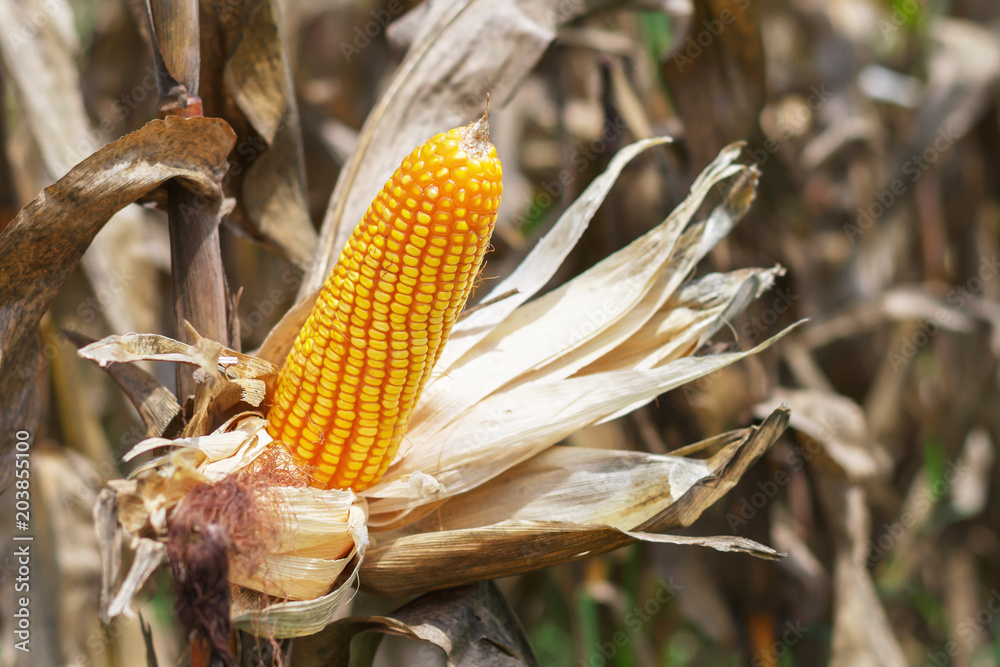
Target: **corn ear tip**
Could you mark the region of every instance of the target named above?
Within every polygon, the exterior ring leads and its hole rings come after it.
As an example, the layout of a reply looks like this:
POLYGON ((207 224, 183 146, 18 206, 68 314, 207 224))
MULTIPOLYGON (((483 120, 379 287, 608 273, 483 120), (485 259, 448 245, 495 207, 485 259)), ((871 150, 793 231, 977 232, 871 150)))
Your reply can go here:
POLYGON ((471 156, 481 159, 487 156, 490 147, 488 113, 489 97, 487 94, 487 106, 485 112, 479 119, 468 125, 462 131, 461 148, 471 156))

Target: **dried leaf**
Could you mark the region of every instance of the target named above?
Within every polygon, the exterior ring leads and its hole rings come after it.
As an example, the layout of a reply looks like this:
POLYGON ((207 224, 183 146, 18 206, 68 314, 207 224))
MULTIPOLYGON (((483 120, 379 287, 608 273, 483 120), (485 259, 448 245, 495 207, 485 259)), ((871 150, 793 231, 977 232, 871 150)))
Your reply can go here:
POLYGON ((53 180, 62 176, 71 166, 86 156, 77 153, 82 139, 85 146, 91 130, 84 106, 79 78, 74 60, 79 54, 79 40, 73 27, 73 14, 68 4, 52 3, 47 6, 32 0, 21 2, 2 0, 0 4, 0 24, 11 28, 0 33, 0 53, 6 66, 5 80, 11 82, 25 111, 24 119, 33 136, 37 138, 43 162, 53 180), (40 15, 45 17, 45 22, 37 22, 34 17, 40 15), (31 25, 33 30, 13 29, 31 25))
POLYGON ((78 165, 21 211, 0 236, 0 263, 6 268, 0 278, 0 401, 7 408, 0 417, 0 437, 4 444, 0 454, 0 467, 5 471, 0 479, 0 489, 7 487, 13 466, 8 463, 15 432, 22 428, 34 434, 36 417, 34 378, 38 365, 36 329, 45 310, 93 238, 113 213, 170 179, 177 178, 198 195, 205 197, 208 205, 217 205, 221 195, 219 183, 225 170, 225 156, 232 144, 232 133, 224 122, 212 119, 171 119, 149 122, 144 128, 106 146, 78 165))
MULTIPOLYGON (((130 364, 113 363, 106 366, 108 373, 122 389, 140 415, 147 429, 147 436, 171 437, 180 432, 182 425, 182 410, 174 394, 160 383, 155 377, 138 367, 130 364)), ((80 349, 96 341, 76 332, 64 332, 80 349)))
MULTIPOLYGON (((284 449, 274 447, 260 415, 244 413, 231 418, 210 435, 169 440, 155 437, 137 444, 125 458, 166 446, 168 453, 136 469, 128 481, 111 481, 115 496, 105 501, 124 530, 138 538, 139 553, 132 568, 106 613, 113 615, 127 611, 143 582, 162 561, 162 551, 175 508, 196 489, 209 490, 216 484, 235 485, 254 495, 270 517, 272 532, 264 532, 261 554, 251 553, 230 560, 229 580, 238 587, 234 601, 234 620, 265 635, 290 636, 314 632, 328 623, 339 605, 347 598, 368 542, 365 505, 352 491, 318 489, 305 486, 306 474, 296 466, 284 449), (266 486, 254 486, 254 476, 263 470, 267 479, 255 478, 266 486), (273 598, 292 600, 273 604, 273 598)), ((102 530, 104 558, 111 558, 115 534, 102 530)), ((114 566, 107 566, 108 577, 114 573, 114 566)), ((227 486, 223 496, 234 492, 227 486)))
POLYGON ((833 632, 830 665, 834 667, 902 667, 908 663, 896 638, 866 566, 870 517, 861 488, 838 479, 823 477, 820 489, 820 497, 833 524, 832 533, 835 547, 833 589, 833 632))
POLYGON ((147 667, 159 667, 159 662, 156 653, 153 638, 153 633, 149 624, 147 624, 141 614, 139 614, 140 627, 144 643, 146 647, 146 653, 147 667))
MULTIPOLYGON (((71 9, 67 4, 35 0, 16 2, 5 0, 0 3, 0 26, 32 26, 31 30, 9 30, 0 35, 0 55, 3 59, 19 113, 40 155, 41 169, 25 169, 18 175, 25 180, 24 189, 34 194, 64 175, 70 168, 106 142, 104 124, 98 129, 87 116, 77 64, 81 56, 79 40, 71 9), (44 15, 47 19, 40 23, 35 19, 44 15)), ((126 207, 114 215, 92 242, 80 262, 94 293, 102 298, 100 312, 114 331, 148 331, 157 329, 158 315, 154 305, 157 266, 147 256, 148 239, 159 229, 151 224, 148 213, 139 207, 126 207)))
POLYGON ((638 407, 664 392, 706 375, 757 352, 779 339, 780 335, 754 350, 680 359, 666 366, 645 371, 615 371, 520 387, 513 391, 498 393, 477 403, 433 438, 428 438, 421 447, 411 449, 391 467, 383 481, 362 492, 368 499, 372 515, 414 507, 426 502, 426 498, 414 497, 406 476, 417 471, 433 476, 445 489, 436 498, 452 496, 474 488, 513 466, 539 453, 575 431, 604 420, 632 406, 638 407))
POLYGON ((629 531, 625 533, 641 541, 666 544, 703 546, 722 552, 742 553, 769 560, 779 560, 787 555, 778 552, 771 548, 747 538, 736 536, 708 536, 704 537, 648 533, 636 531, 629 531))
POLYGON ((185 436, 205 435, 217 426, 217 419, 241 401, 253 407, 261 406, 266 394, 267 383, 273 381, 278 370, 267 361, 231 350, 215 342, 200 336, 189 326, 189 335, 196 344, 190 345, 165 337, 153 334, 127 334, 123 336, 113 335, 82 348, 78 354, 103 366, 146 360, 174 362, 197 366, 196 377, 200 382, 197 386, 192 417, 183 430, 185 436))
POLYGON ((500 295, 510 294, 511 296, 480 309, 457 323, 439 362, 442 368, 450 367, 490 331, 549 282, 579 240, 626 165, 639 154, 648 148, 671 141, 666 137, 636 142, 621 149, 612 159, 606 170, 581 193, 506 279, 501 282, 484 297, 483 304, 489 303, 500 295))
POLYGON ((191 354, 192 346, 169 338, 154 334, 126 334, 121 336, 114 335, 88 345, 82 348, 79 353, 81 357, 94 361, 104 368, 115 363, 124 363, 142 360, 153 360, 200 365, 200 360, 191 354))
MULTIPOLYGON (((361 567, 361 586, 382 595, 403 595, 515 574, 607 551, 644 538, 646 534, 692 524, 705 509, 733 487, 748 467, 775 441, 787 425, 788 411, 778 409, 759 427, 744 431, 740 440, 727 446, 707 462, 682 459, 661 464, 669 496, 659 499, 661 505, 644 511, 652 515, 626 530, 602 523, 576 524, 575 518, 585 518, 588 508, 572 509, 573 493, 588 494, 582 486, 573 487, 559 508, 575 520, 557 521, 515 518, 481 526, 473 517, 466 521, 462 509, 488 512, 480 520, 490 520, 489 510, 482 510, 483 502, 504 503, 504 493, 510 493, 516 469, 489 483, 493 489, 475 490, 480 502, 463 504, 453 514, 430 514, 424 519, 401 530, 371 533, 372 544, 361 567), (453 520, 455 528, 439 521, 453 520)), ((775 557, 774 551, 741 538, 711 538, 697 543, 775 557)), ((539 516, 529 506, 525 516, 539 516)), ((444 512, 450 502, 462 502, 458 497, 441 506, 444 512)), ((536 463, 529 460, 524 470, 531 470, 536 463)), ((532 485, 522 486, 530 498, 532 485)), ((544 474, 545 458, 538 465, 544 474)), ((656 484, 651 475, 646 484, 656 484)))
POLYGON ((972 130, 993 98, 996 83, 1000 77, 1000 48, 994 30, 967 20, 941 17, 930 21, 930 34, 937 48, 931 50, 927 88, 928 98, 921 107, 913 124, 910 140, 900 148, 898 159, 901 168, 915 154, 920 154, 937 140, 945 139, 950 145, 972 130))
MULTIPOLYGON (((674 210, 663 224, 630 245, 638 252, 643 245, 657 243, 657 231, 662 231, 671 241, 666 256, 638 259, 635 263, 647 263, 655 269, 646 283, 645 290, 636 287, 642 279, 643 272, 636 271, 615 285, 619 299, 632 307, 619 318, 605 326, 599 324, 600 334, 585 338, 578 347, 539 369, 522 375, 516 382, 523 384, 566 377, 583 372, 608 356, 628 352, 632 347, 632 339, 650 326, 658 326, 661 317, 685 320, 685 324, 661 351, 662 358, 669 358, 671 352, 678 349, 693 352, 732 317, 737 314, 771 282, 764 277, 762 283, 729 285, 729 291, 716 293, 717 298, 729 300, 728 307, 706 326, 709 331, 699 330, 697 318, 687 318, 667 306, 668 300, 695 269, 695 264, 716 244, 714 239, 723 237, 745 213, 752 201, 756 183, 756 172, 749 168, 738 172, 737 183, 725 201, 714 209, 707 222, 695 225, 685 234, 680 233, 700 201, 698 196, 715 175, 709 167, 692 186, 692 195, 674 210)), ((598 322, 613 315, 609 301, 597 293, 593 301, 602 305, 591 317, 598 322)), ((619 260, 618 253, 604 261, 619 260)), ((728 152, 734 155, 738 149, 734 146, 728 152)), ((719 281, 715 286, 722 287, 726 283, 719 281)), ((719 162, 724 162, 726 157, 725 151, 719 162)))
MULTIPOLYGON (((636 241, 560 287, 519 308, 501 321, 452 365, 438 365, 439 374, 429 382, 414 414, 410 435, 415 438, 430 438, 451 421, 460 407, 486 397, 515 378, 523 377, 530 382, 528 373, 557 362, 577 348, 592 343, 592 352, 580 355, 575 365, 567 367, 567 374, 613 348, 642 325, 666 296, 658 295, 621 330, 604 340, 600 337, 627 313, 631 313, 659 280, 668 294, 686 278, 691 267, 687 262, 672 265, 668 262, 675 248, 676 239, 714 185, 741 172, 746 167, 732 164, 739 154, 738 146, 730 146, 695 180, 689 196, 664 222, 636 241)), ((493 309, 510 310, 512 299, 502 301, 471 316, 462 325, 480 315, 485 319, 493 309)), ((688 244, 699 245, 701 240, 688 236, 688 244)), ((505 282, 497 288, 518 288, 505 282)))
POLYGON ((79 655, 95 658, 97 653, 87 640, 100 630, 100 622, 93 613, 93 602, 99 593, 101 565, 98 546, 92 523, 91 510, 97 496, 95 486, 100 478, 89 461, 76 452, 43 446, 31 454, 32 543, 14 542, 17 546, 31 544, 30 587, 32 611, 60 609, 61 614, 32 614, 31 637, 32 661, 36 660, 35 651, 44 642, 59 657, 50 664, 66 664, 79 655))
POLYGON ((202 96, 207 114, 222 117, 231 124, 237 135, 236 149, 230 156, 232 166, 225 190, 236 199, 236 206, 229 218, 243 233, 265 244, 303 269, 309 262, 317 239, 306 200, 306 178, 298 109, 284 41, 280 4, 274 0, 256 0, 252 2, 225 3, 221 2, 202 3, 202 96))
POLYGON ((427 642, 440 648, 445 654, 448 667, 502 667, 533 666, 538 664, 524 631, 494 582, 486 582, 473 586, 467 586, 425 595, 407 604, 388 617, 354 616, 333 623, 321 633, 296 640, 293 649, 293 661, 303 667, 345 667, 357 663, 358 655, 352 655, 352 639, 361 633, 373 631, 427 642))
POLYGON ((110 623, 111 617, 108 612, 114 598, 121 567, 121 552, 123 540, 123 533, 119 526, 116 505, 117 497, 115 491, 109 488, 100 490, 93 508, 95 530, 101 555, 102 569, 99 615, 103 623, 110 623))
POLYGON ((962 310, 947 302, 928 287, 902 286, 883 291, 877 298, 857 303, 838 313, 820 317, 797 336, 806 347, 811 348, 822 347, 838 340, 855 336, 894 320, 906 321, 923 320, 931 322, 945 330, 966 333, 971 332, 975 326, 975 319, 969 315, 976 313, 973 309, 962 310))
POLYGON ((583 369, 582 373, 604 372, 617 368, 648 369, 688 354, 706 344, 710 338, 736 314, 742 312, 750 302, 772 287, 775 277, 783 274, 783 268, 767 269, 746 269, 723 274, 708 274, 687 284, 660 309, 664 315, 661 319, 659 314, 652 318, 620 347, 610 352, 583 369))
POLYGON ((185 111, 190 105, 195 104, 194 115, 200 115, 200 105, 197 101, 199 86, 200 52, 198 48, 199 24, 198 0, 147 0, 145 4, 148 32, 156 65, 157 85, 160 100, 159 109, 162 114, 188 115, 185 111))
POLYGON ((258 595, 234 595, 232 606, 232 621, 234 626, 257 635, 271 637, 301 637, 317 633, 332 622, 338 609, 353 597, 358 576, 357 558, 345 570, 346 575, 330 593, 314 599, 281 602, 263 606, 258 595))
POLYGON ((131 617, 135 615, 132 605, 133 599, 148 579, 160 566, 166 562, 166 550, 163 544, 148 538, 139 538, 130 569, 120 587, 117 594, 110 604, 107 611, 107 617, 112 618, 121 614, 131 617))

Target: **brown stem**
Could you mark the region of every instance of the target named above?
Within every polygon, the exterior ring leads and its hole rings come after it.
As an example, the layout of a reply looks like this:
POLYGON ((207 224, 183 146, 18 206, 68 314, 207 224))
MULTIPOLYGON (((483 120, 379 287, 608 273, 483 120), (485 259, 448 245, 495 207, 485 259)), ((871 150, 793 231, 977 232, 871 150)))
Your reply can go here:
MULTIPOLYGON (((180 181, 172 180, 167 186, 173 291, 178 339, 191 343, 185 322, 189 322, 203 336, 233 347, 238 343, 238 333, 231 336, 227 323, 227 291, 220 248, 218 207, 184 187, 180 181)), ((200 45, 199 0, 146 0, 159 96, 159 114, 189 117, 202 116, 202 103, 199 95, 200 45)), ((213 557, 202 574, 220 587, 224 595, 215 600, 220 608, 195 610, 202 620, 191 638, 192 665, 227 666, 235 664, 231 653, 222 645, 225 636, 230 636, 226 548, 217 543, 207 552, 213 557)), ((195 389, 192 371, 185 366, 177 364, 177 395, 181 404, 195 389)), ((192 552, 181 551, 175 559, 185 564, 179 569, 171 562, 176 586, 191 584, 192 552)), ((190 540, 172 536, 170 545, 183 547, 190 540)), ((201 594, 196 580, 195 590, 187 592, 197 600, 201 594)), ((189 628, 193 627, 190 618, 183 618, 189 628)), ((178 610, 184 596, 178 596, 178 610)))
MULTIPOLYGON (((219 242, 218 217, 215 208, 173 180, 167 185, 174 305, 179 340, 190 342, 185 325, 186 320, 202 335, 231 346, 226 313, 226 288, 219 242)), ((203 111, 198 95, 200 55, 198 0, 147 0, 146 5, 159 94, 159 110, 161 115, 200 116, 203 111)), ((188 368, 177 365, 177 392, 181 403, 195 390, 192 374, 188 368)))
MULTIPOLYGON (((218 219, 216 213, 195 195, 176 181, 168 183, 168 214, 170 234, 174 304, 179 340, 189 342, 184 322, 188 320, 202 336, 230 345, 227 325, 225 283, 219 240, 218 219)), ((178 397, 181 402, 195 390, 190 367, 177 365, 178 397)))

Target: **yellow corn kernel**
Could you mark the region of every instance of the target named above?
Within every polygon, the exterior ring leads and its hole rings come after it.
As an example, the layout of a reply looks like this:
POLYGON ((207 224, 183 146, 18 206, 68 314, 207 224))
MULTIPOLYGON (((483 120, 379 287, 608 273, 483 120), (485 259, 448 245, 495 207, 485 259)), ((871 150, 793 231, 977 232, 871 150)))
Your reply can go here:
POLYGON ((315 467, 316 482, 330 488, 364 489, 378 481, 394 458, 417 400, 470 293, 492 235, 502 189, 500 161, 488 139, 486 116, 476 122, 438 135, 411 152, 376 197, 341 254, 282 369, 268 419, 268 434, 286 443, 301 462, 315 467))

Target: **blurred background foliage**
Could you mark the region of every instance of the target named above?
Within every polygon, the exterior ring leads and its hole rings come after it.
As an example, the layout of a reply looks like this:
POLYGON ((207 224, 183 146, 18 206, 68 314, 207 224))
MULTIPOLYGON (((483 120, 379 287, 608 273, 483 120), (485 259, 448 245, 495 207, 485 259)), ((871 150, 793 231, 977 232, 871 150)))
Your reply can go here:
MULTIPOLYGON (((627 169, 557 280, 576 274, 653 227, 683 198, 694 176, 729 141, 746 140, 746 159, 762 169, 758 199, 745 220, 703 263, 701 271, 782 264, 788 273, 733 326, 729 345, 748 347, 806 316, 810 321, 774 349, 676 391, 624 419, 580 432, 567 443, 661 452, 746 424, 780 401, 792 406, 792 429, 691 532, 748 536, 789 554, 777 563, 677 546, 637 545, 603 556, 499 582, 544 665, 763 665, 1000 665, 1000 545, 998 355, 1000 351, 1000 97, 1000 6, 990 0, 671 0, 619 3, 564 0, 551 6, 570 16, 527 77, 515 82, 484 77, 464 119, 471 120, 486 92, 505 86, 515 91, 491 110, 494 139, 505 166, 504 198, 485 280, 505 275, 621 146, 640 138, 669 133, 677 139, 669 148, 644 154, 627 169)), ((133 410, 103 372, 79 360, 59 330, 72 327, 94 338, 133 330, 174 334, 165 215, 133 205, 127 218, 105 229, 44 320, 43 430, 36 435, 36 512, 48 538, 39 541, 46 613, 35 618, 40 662, 19 662, 6 629, 0 643, 0 664, 142 665, 147 653, 138 622, 121 619, 102 629, 96 617, 100 572, 89 512, 101 480, 122 474, 121 453, 146 434, 133 410)), ((136 8, 124 0, 1 0, 0 228, 67 168, 99 147, 156 117, 156 77, 136 8)), ((428 8, 412 1, 285 0, 277 5, 298 116, 308 216, 318 231, 340 172, 355 150, 359 132, 413 40, 411 16, 428 8)), ((236 214, 221 234, 228 284, 238 290, 241 347, 251 351, 294 300, 303 274, 288 255, 254 242, 236 214)), ((169 583, 162 576, 141 613, 153 629, 160 665, 175 664, 185 649, 172 614, 169 583)), ((432 649, 387 638, 376 665, 444 664, 432 649)), ((2 621, 10 620, 12 556, 4 541, 2 621)), ((402 602, 359 595, 353 613, 386 612, 402 602)), ((149 368, 171 387, 172 369, 149 368)), ((202 80, 202 96, 208 101, 217 82, 202 80)))

